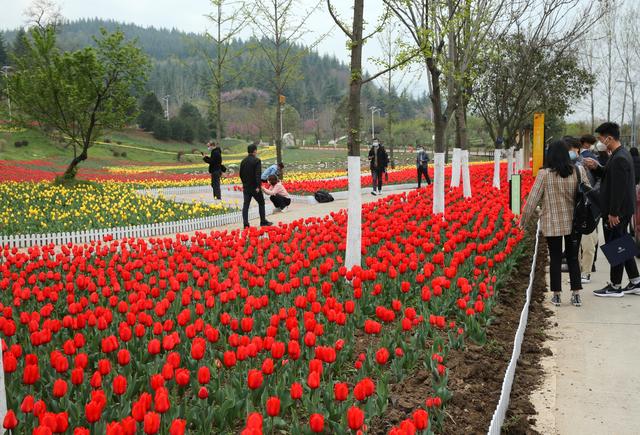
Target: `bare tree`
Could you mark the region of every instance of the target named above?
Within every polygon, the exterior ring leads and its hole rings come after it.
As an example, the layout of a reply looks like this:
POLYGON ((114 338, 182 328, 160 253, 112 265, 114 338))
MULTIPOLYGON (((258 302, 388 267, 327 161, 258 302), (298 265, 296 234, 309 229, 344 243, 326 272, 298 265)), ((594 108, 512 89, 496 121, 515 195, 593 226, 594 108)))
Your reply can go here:
POLYGON ((353 17, 351 26, 342 21, 330 0, 326 0, 328 10, 334 21, 348 39, 348 45, 351 53, 349 94, 348 95, 348 178, 349 182, 348 187, 349 192, 347 238, 345 260, 345 265, 349 268, 361 264, 361 213, 362 209, 361 198, 360 167, 360 132, 361 110, 361 93, 362 85, 376 79, 389 71, 409 62, 414 54, 410 53, 398 59, 396 63, 369 77, 363 79, 362 62, 362 53, 364 44, 372 37, 381 31, 389 15, 385 12, 374 29, 369 35, 364 35, 364 0, 354 0, 353 7, 353 17))
POLYGON ((23 13, 27 21, 27 26, 36 26, 42 29, 49 28, 53 28, 55 29, 63 23, 64 19, 61 12, 61 7, 53 0, 33 0, 27 9, 23 13))
POLYGON ((300 78, 299 68, 302 57, 306 54, 307 50, 316 46, 321 38, 310 44, 306 49, 295 45, 309 30, 304 26, 308 20, 318 9, 323 0, 313 0, 311 7, 305 9, 302 0, 253 0, 252 5, 252 10, 247 12, 246 16, 252 22, 254 33, 259 49, 266 58, 271 67, 273 74, 270 81, 272 86, 277 104, 276 115, 276 129, 279 133, 275 138, 277 162, 282 163, 282 132, 280 128, 284 103, 284 93, 288 84, 300 78))
POLYGON ((242 31, 246 26, 248 19, 245 12, 247 7, 243 1, 223 0, 210 0, 214 12, 205 15, 214 26, 213 33, 207 32, 205 37, 215 47, 215 59, 208 56, 208 47, 202 47, 201 52, 205 54, 211 75, 212 81, 212 99, 215 106, 215 114, 216 136, 218 142, 222 141, 222 93, 227 86, 235 81, 238 76, 244 72, 243 69, 232 71, 230 65, 244 53, 231 49, 231 43, 242 31))

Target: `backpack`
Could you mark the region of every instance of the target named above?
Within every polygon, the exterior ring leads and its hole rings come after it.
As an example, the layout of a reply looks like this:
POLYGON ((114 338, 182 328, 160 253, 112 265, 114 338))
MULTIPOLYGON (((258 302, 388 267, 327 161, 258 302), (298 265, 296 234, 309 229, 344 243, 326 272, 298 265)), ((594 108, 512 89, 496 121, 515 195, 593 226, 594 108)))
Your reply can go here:
POLYGON ((577 166, 576 171, 578 182, 576 193, 576 198, 573 216, 573 232, 576 234, 586 235, 592 233, 597 227, 600 217, 600 211, 598 206, 594 199, 597 197, 597 192, 582 182, 580 172, 577 166))
POLYGON ((318 190, 314 195, 315 200, 319 203, 326 203, 334 201, 334 199, 332 195, 328 192, 324 190, 318 190))

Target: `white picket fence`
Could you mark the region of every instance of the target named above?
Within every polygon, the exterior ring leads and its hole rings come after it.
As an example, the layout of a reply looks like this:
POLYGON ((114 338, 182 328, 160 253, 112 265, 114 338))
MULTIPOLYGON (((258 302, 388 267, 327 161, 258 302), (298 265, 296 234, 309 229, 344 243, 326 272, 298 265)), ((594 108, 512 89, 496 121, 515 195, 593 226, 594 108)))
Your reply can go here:
MULTIPOLYGON (((78 244, 89 243, 93 241, 102 240, 105 236, 110 235, 115 239, 130 238, 142 238, 160 236, 169 234, 184 233, 242 222, 241 210, 229 213, 209 216, 201 218, 161 223, 102 229, 94 229, 81 231, 40 234, 28 234, 0 236, 0 246, 5 246, 21 248, 37 245, 45 245, 49 244, 60 245, 69 243, 78 244)), ((253 219, 259 216, 258 208, 250 208, 248 218, 253 219)), ((265 209, 267 215, 273 214, 273 207, 267 203, 265 209)))

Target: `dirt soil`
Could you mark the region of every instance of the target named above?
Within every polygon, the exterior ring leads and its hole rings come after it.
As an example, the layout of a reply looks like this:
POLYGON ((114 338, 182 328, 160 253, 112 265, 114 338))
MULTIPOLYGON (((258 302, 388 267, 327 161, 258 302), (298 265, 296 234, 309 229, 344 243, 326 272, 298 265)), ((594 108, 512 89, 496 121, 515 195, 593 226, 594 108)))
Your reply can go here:
MULTIPOLYGON (((494 320, 487 330, 487 342, 483 347, 468 342, 464 350, 451 350, 445 363, 449 369, 449 388, 453 395, 452 400, 445 407, 444 434, 486 434, 499 398, 506 369, 511 356, 514 337, 525 300, 525 290, 528 284, 532 256, 525 255, 498 294, 498 303, 493 309, 494 320)), ((535 410, 529 399, 529 394, 542 379, 542 369, 539 362, 542 355, 551 351, 543 347, 545 336, 544 330, 550 311, 543 306, 545 286, 546 244, 542 241, 539 251, 527 329, 512 391, 511 402, 503 430, 506 434, 534 434, 535 410)), ((425 407, 425 399, 433 394, 429 373, 421 370, 406 377, 400 384, 390 385, 390 401, 384 417, 373 419, 369 433, 379 435, 388 433, 389 429, 412 415, 416 409, 425 407)), ((525 240, 525 252, 533 252, 533 240, 528 236, 525 240)))

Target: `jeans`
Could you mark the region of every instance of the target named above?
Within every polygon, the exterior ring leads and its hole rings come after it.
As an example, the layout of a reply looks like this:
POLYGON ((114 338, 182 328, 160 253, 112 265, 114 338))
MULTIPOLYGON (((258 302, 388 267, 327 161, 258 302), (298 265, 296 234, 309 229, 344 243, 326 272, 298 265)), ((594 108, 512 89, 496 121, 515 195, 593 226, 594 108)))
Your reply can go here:
POLYGON ((562 243, 563 245, 563 237, 566 248, 566 257, 569 270, 571 290, 582 290, 580 268, 578 260, 578 255, 581 239, 581 235, 571 234, 564 236, 558 236, 546 237, 550 259, 549 271, 550 275, 550 287, 551 291, 556 292, 562 291, 562 274, 561 269, 563 254, 562 243))
POLYGON ((250 203, 252 198, 256 200, 259 208, 260 222, 262 224, 266 222, 265 209, 265 204, 264 197, 261 191, 256 191, 256 189, 243 186, 243 203, 242 214, 244 227, 249 227, 249 222, 248 215, 250 203))
MULTIPOLYGON (((635 258, 633 257, 622 264, 615 266, 611 266, 610 273, 610 280, 612 284, 619 285, 621 284, 624 270, 626 270, 629 280, 636 278, 640 275, 638 269, 635 258)), ((611 228, 603 216, 603 230, 605 242, 609 242, 619 238, 628 233, 628 228, 630 220, 632 216, 622 216, 618 225, 611 228)))
POLYGON ((281 209, 285 208, 291 204, 291 199, 278 194, 270 196, 270 199, 275 207, 281 209))
POLYGON ((381 192, 383 179, 384 169, 372 169, 372 180, 373 190, 376 191, 376 190, 381 192))
POLYGON ((221 171, 215 171, 211 173, 211 185, 213 190, 213 194, 214 198, 220 200, 221 198, 221 190, 220 183, 221 175, 221 171))
POLYGON ((428 172, 428 166, 418 166, 417 168, 418 188, 420 188, 421 184, 422 176, 424 176, 425 180, 428 185, 431 184, 431 180, 429 175, 428 172))

